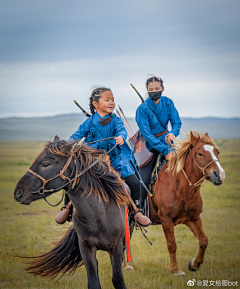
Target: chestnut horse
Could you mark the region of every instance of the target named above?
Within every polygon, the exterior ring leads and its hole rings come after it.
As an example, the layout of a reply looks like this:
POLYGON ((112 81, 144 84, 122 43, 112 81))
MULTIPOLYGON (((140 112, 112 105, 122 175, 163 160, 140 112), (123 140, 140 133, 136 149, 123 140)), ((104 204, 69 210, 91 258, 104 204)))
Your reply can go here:
POLYGON ((58 137, 55 137, 54 141, 47 144, 45 148, 35 160, 28 171, 19 181, 15 189, 14 196, 15 200, 23 204, 29 205, 33 201, 46 197, 63 187, 67 190, 73 206, 73 227, 68 230, 62 240, 51 251, 35 258, 25 270, 35 275, 55 277, 60 273, 65 274, 66 272, 73 273, 77 267, 84 263, 87 271, 88 281, 88 288, 96 289, 101 288, 98 273, 98 262, 96 258, 96 254, 97 250, 103 250, 109 252, 113 272, 112 281, 115 288, 123 289, 126 288, 123 277, 122 266, 125 232, 125 210, 124 206, 128 203, 128 198, 124 188, 123 183, 119 176, 111 167, 108 159, 104 158, 103 151, 93 149, 85 145, 68 144, 66 141, 60 141, 58 137))
POLYGON ((190 261, 188 268, 191 271, 197 271, 204 260, 204 256, 208 243, 208 239, 204 232, 200 216, 202 209, 202 199, 200 193, 200 189, 202 182, 206 179, 210 181, 217 186, 222 184, 226 175, 220 164, 218 156, 219 151, 214 142, 207 134, 201 136, 196 132, 190 132, 189 140, 182 142, 176 149, 176 155, 169 162, 164 165, 153 187, 154 194, 152 198, 149 197, 150 213, 150 219, 154 225, 162 224, 163 230, 166 238, 168 250, 170 255, 170 271, 177 276, 186 274, 177 266, 176 251, 177 247, 174 234, 174 226, 181 224, 186 224, 198 239, 199 245, 197 256, 190 261))

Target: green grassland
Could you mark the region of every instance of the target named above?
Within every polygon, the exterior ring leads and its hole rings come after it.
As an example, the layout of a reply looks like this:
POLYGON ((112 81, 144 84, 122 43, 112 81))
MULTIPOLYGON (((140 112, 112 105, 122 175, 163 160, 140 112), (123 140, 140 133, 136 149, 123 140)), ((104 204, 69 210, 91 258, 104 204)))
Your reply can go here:
MULTIPOLYGON (((135 231, 131 241, 134 271, 124 271, 124 276, 127 288, 188 288, 187 281, 191 279, 200 280, 219 280, 240 281, 240 152, 240 140, 218 140, 217 143, 221 151, 220 158, 221 163, 226 173, 226 180, 222 186, 216 187, 209 182, 205 182, 201 192, 203 199, 203 212, 201 216, 205 232, 209 239, 209 245, 206 252, 205 261, 198 272, 190 272, 187 268, 189 261, 197 254, 198 242, 189 229, 183 225, 175 226, 175 231, 178 249, 177 254, 179 267, 187 273, 186 277, 173 277, 170 272, 169 265, 169 256, 166 245, 166 241, 161 226, 151 226, 147 234, 153 245, 151 247, 139 231, 135 231)), ((1 220, 0 257, 0 288, 87 288, 87 275, 84 267, 78 268, 73 276, 65 276, 59 280, 52 280, 35 277, 23 271, 25 259, 15 258, 14 255, 29 256, 34 256, 47 251, 52 247, 50 240, 67 230, 66 226, 55 225, 54 219, 60 207, 52 208, 43 200, 35 202, 28 206, 21 205, 14 201, 13 194, 16 183, 25 172, 35 157, 43 147, 43 143, 37 142, 0 142, 0 216, 1 220)), ((98 252, 99 272, 102 289, 113 288, 111 281, 111 268, 108 254, 104 252, 98 252)), ((61 196, 58 194, 49 198, 53 203, 58 201, 61 196)))

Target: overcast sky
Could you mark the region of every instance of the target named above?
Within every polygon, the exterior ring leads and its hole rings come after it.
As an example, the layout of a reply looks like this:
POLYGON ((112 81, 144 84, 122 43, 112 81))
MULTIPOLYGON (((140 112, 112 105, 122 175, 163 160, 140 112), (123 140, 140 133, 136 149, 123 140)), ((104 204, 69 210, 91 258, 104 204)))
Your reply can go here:
POLYGON ((133 116, 141 101, 130 86, 132 82, 145 98, 146 95, 145 83, 149 73, 162 77, 165 88, 165 95, 173 100, 181 117, 203 117, 207 116, 224 117, 240 117, 240 0, 169 0, 163 1, 159 0, 83 1, 42 0, 38 1, 2 0, 0 6, 0 117, 17 116, 36 116, 72 113, 79 113, 79 109, 73 103, 74 98, 87 110, 89 96, 94 85, 103 85, 111 88, 117 104, 121 105, 126 115, 133 116))

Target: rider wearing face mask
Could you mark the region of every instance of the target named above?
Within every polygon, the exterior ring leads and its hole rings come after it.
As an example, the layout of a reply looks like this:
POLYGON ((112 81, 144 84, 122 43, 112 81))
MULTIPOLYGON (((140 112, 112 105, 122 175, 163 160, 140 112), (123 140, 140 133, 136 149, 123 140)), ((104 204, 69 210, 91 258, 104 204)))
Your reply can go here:
POLYGON ((181 121, 178 112, 175 107, 172 100, 167 97, 161 95, 164 90, 163 82, 161 78, 155 76, 148 79, 146 83, 146 86, 149 96, 144 103, 139 106, 136 113, 136 120, 140 130, 143 136, 146 140, 148 149, 153 152, 153 156, 151 160, 147 165, 140 169, 140 173, 146 185, 148 186, 150 181, 150 177, 153 167, 155 164, 159 152, 163 153, 166 159, 166 160, 170 160, 173 155, 173 150, 171 146, 166 143, 166 136, 172 143, 179 134, 181 126, 181 121), (168 125, 169 121, 171 124, 171 131, 168 131, 168 125))

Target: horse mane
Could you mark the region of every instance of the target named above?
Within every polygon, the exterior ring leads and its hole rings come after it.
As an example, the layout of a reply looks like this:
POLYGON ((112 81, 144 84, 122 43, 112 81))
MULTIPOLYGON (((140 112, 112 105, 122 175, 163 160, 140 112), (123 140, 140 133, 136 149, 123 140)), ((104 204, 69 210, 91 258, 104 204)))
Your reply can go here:
MULTIPOLYGON (((116 202, 118 206, 123 205, 127 205, 129 201, 128 200, 127 194, 123 184, 123 182, 118 173, 111 167, 108 154, 103 158, 81 176, 75 179, 72 186, 73 189, 77 190, 81 187, 84 191, 84 195, 88 197, 93 193, 100 199, 108 203, 110 197, 116 202)), ((77 142, 69 143, 63 140, 59 140, 59 142, 48 142, 45 146, 46 150, 48 150, 52 153, 64 157, 70 157, 71 154, 73 154, 73 158, 75 165, 75 176, 83 170, 91 165, 95 161, 101 157, 106 151, 102 150, 94 149, 84 144, 78 146, 77 142)), ((69 178, 73 178, 73 170, 69 178)))
MULTIPOLYGON (((169 161, 167 170, 165 171, 173 171, 173 173, 178 173, 183 169, 185 164, 186 158, 190 150, 193 145, 194 144, 190 133, 188 136, 186 133, 187 140, 178 140, 178 144, 174 146, 175 156, 169 161)), ((201 132, 192 131, 193 136, 199 141, 203 142, 203 143, 212 145, 212 146, 216 147, 216 143, 210 138, 208 134, 204 134, 201 132)))

